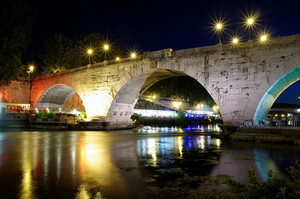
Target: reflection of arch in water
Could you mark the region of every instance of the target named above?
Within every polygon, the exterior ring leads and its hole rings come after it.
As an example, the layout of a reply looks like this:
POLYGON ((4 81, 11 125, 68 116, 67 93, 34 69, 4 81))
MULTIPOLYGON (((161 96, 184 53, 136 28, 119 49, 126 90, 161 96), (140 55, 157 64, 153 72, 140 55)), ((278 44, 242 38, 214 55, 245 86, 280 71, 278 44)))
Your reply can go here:
POLYGON ((271 107, 280 94, 287 88, 294 83, 299 80, 300 80, 300 66, 298 66, 290 71, 284 75, 273 84, 268 90, 265 94, 260 101, 255 113, 253 120, 254 120, 255 124, 259 124, 259 122, 265 119, 271 107))
POLYGON ((259 173, 262 180, 266 181, 268 178, 268 171, 271 170, 278 176, 282 176, 283 175, 281 170, 277 165, 275 161, 270 155, 267 151, 258 149, 254 149, 255 159, 256 157, 255 164, 257 169, 259 173))

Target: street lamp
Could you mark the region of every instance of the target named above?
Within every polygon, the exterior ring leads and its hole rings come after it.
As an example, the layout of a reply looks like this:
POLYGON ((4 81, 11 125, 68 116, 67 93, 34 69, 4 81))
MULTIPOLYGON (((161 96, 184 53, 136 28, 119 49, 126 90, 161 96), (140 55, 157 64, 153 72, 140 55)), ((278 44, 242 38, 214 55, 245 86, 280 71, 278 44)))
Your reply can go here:
POLYGON ((30 79, 30 75, 34 72, 35 66, 33 65, 29 65, 28 67, 28 71, 27 72, 30 79))
POLYGON ((137 55, 136 53, 132 52, 130 55, 131 59, 135 59, 137 55))
POLYGON ((218 44, 221 44, 221 32, 223 28, 223 24, 221 23, 217 23, 215 28, 218 34, 218 44))
POLYGON ((34 65, 31 65, 28 67, 29 69, 28 73, 33 73, 34 69, 34 65))
POLYGON ((109 45, 107 44, 106 43, 103 47, 105 51, 106 49, 106 52, 109 48, 109 45))
POLYGON ((239 43, 239 39, 236 37, 232 39, 232 43, 236 45, 237 44, 239 43))
POLYGON ((262 42, 266 42, 267 40, 267 35, 262 35, 260 38, 261 43, 262 42))
POLYGON ((106 60, 107 58, 107 54, 110 48, 109 44, 105 44, 103 45, 104 57, 105 55, 104 59, 106 60))
POLYGON ((90 59, 93 53, 93 49, 89 48, 88 50, 87 48, 87 54, 89 58, 89 64, 91 64, 90 59))
POLYGON ((115 61, 116 59, 116 61, 120 61, 120 57, 116 57, 115 61))
POLYGON ((249 29, 249 40, 253 40, 253 31, 252 33, 253 29, 252 31, 254 24, 255 26, 255 18, 254 17, 250 17, 246 19, 246 25, 249 29))

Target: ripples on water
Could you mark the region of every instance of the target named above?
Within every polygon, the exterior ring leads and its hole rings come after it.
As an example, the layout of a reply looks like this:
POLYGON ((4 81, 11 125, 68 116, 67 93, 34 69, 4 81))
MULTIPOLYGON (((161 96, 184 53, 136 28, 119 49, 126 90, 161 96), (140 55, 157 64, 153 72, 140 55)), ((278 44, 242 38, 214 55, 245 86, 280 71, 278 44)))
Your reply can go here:
POLYGON ((150 198, 147 191, 149 187, 179 186, 185 176, 202 176, 222 174, 228 174, 242 181, 247 181, 247 171, 249 166, 256 168, 258 176, 262 179, 266 178, 265 173, 270 169, 283 176, 284 167, 291 165, 290 161, 298 159, 300 150, 295 146, 240 142, 241 143, 221 143, 220 139, 213 138, 209 135, 203 134, 204 131, 212 129, 217 130, 212 127, 208 128, 198 125, 185 129, 175 128, 158 128, 146 127, 136 132, 132 130, 116 131, 78 131, 74 132, 70 131, 28 131, 0 132, 0 198, 150 198))
POLYGON ((212 132, 221 132, 221 130, 218 126, 217 124, 210 124, 206 125, 200 124, 196 124, 194 125, 190 125, 184 128, 180 127, 172 126, 174 127, 162 127, 146 126, 138 130, 138 133, 145 134, 159 133, 158 134, 166 133, 170 134, 175 133, 188 133, 193 132, 198 133, 202 133, 207 132, 205 133, 212 132))

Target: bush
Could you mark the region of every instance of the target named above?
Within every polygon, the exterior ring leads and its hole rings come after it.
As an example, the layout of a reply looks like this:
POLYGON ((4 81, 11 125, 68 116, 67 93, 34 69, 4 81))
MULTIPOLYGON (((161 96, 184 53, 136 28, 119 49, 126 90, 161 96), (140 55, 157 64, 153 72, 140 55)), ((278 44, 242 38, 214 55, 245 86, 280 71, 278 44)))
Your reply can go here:
POLYGON ((55 115, 52 111, 48 111, 46 115, 48 119, 52 119, 56 116, 55 115))
POLYGON ((287 169, 290 174, 290 177, 283 177, 273 176, 273 172, 269 170, 268 175, 269 177, 267 181, 263 182, 258 182, 255 175, 255 170, 251 167, 248 172, 249 177, 250 185, 244 184, 236 181, 229 178, 224 181, 224 183, 230 186, 232 192, 240 195, 240 198, 263 198, 267 199, 280 198, 291 198, 300 199, 300 186, 299 182, 300 166, 298 162, 296 162, 296 167, 293 166, 287 169))
POLYGON ((36 118, 42 118, 44 113, 42 112, 44 111, 40 111, 36 113, 36 118))
POLYGON ((131 119, 134 121, 136 121, 141 118, 141 114, 133 113, 135 114, 131 115, 131 119))
POLYGON ((269 179, 264 182, 257 180, 254 169, 251 166, 248 171, 249 181, 247 184, 233 180, 231 176, 226 175, 206 176, 192 176, 184 175, 181 179, 176 181, 176 183, 164 186, 152 186, 148 187, 148 190, 151 195, 156 198, 169 198, 210 199, 285 199, 300 199, 300 165, 297 161, 295 166, 292 166, 287 169, 290 175, 287 177, 283 177, 273 176, 271 169, 268 173, 269 179), (205 187, 207 187, 207 189, 198 190, 193 188, 193 185, 205 187), (228 188, 224 184, 229 186, 228 188))

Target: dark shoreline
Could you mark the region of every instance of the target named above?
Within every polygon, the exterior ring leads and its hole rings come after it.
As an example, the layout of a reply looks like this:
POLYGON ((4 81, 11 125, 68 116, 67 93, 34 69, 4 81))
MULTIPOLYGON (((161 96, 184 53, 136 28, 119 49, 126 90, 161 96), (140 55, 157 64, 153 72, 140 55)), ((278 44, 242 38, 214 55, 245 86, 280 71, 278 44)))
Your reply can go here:
POLYGON ((222 137, 223 139, 227 139, 241 141, 263 142, 284 143, 300 145, 300 128, 292 128, 286 127, 282 128, 274 127, 261 127, 243 128, 234 126, 226 125, 219 125, 222 130, 222 137))

